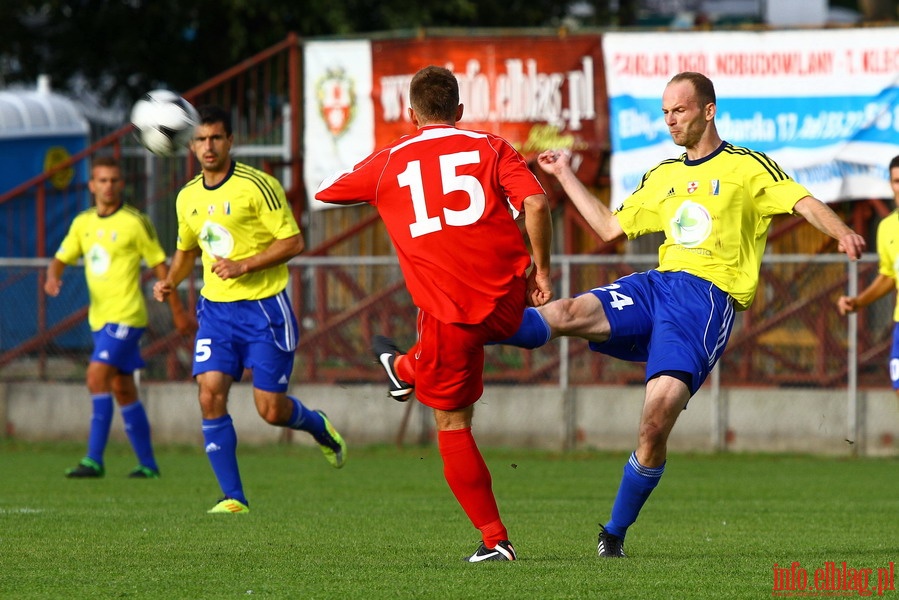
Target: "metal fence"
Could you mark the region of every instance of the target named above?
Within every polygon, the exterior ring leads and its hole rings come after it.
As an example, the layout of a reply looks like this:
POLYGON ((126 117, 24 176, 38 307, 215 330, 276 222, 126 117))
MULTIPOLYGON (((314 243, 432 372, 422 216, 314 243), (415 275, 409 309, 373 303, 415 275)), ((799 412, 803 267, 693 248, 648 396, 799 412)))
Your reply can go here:
MULTIPOLYGON (((770 255, 763 262, 759 292, 751 309, 738 314, 732 338, 717 370, 721 385, 827 388, 889 387, 887 363, 891 339, 893 304, 885 299, 848 318, 838 316, 834 303, 839 294, 862 287, 876 274, 876 256, 868 255, 854 263, 839 255, 770 255)), ((402 347, 411 344, 415 335, 415 312, 394 256, 367 257, 299 257, 290 262, 291 280, 289 291, 302 329, 294 376, 299 382, 336 384, 381 381, 381 372, 370 357, 369 340, 377 332, 392 335, 402 347)), ((0 294, 4 305, 0 317, 0 380, 82 381, 92 345, 86 321, 87 297, 81 265, 67 268, 62 295, 49 299, 41 290, 47 259, 0 259, 0 294)), ((485 379, 488 383, 568 386, 604 384, 643 384, 643 365, 623 362, 589 351, 583 339, 561 339, 534 351, 495 345, 487 349, 485 379)), ((173 329, 167 306, 151 300, 152 281, 145 282, 150 318, 143 351, 148 364, 142 375, 144 381, 189 381, 193 340, 183 339, 173 329)), ((566 297, 612 281, 622 275, 654 267, 656 255, 554 256, 556 297, 566 297)), ((198 270, 180 289, 184 302, 193 307, 201 283, 198 270)))

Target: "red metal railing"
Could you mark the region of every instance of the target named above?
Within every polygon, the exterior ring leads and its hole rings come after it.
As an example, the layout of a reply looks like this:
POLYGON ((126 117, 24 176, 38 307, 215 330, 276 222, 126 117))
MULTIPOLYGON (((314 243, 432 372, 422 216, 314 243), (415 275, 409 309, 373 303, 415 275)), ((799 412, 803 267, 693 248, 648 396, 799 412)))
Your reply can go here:
MULTIPOLYGON (((359 284, 356 273, 342 265, 314 270, 310 286, 316 296, 308 298, 299 274, 292 278, 292 289, 297 315, 315 324, 301 336, 299 373, 304 381, 333 382, 377 379, 378 373, 370 364, 365 345, 370 334, 395 327, 398 319, 414 318, 414 310, 401 283, 393 282, 372 292, 359 284), (329 298, 339 294, 346 300, 336 305, 329 298)), ((845 366, 835 365, 831 357, 841 342, 832 334, 841 321, 820 313, 846 285, 844 276, 803 287, 800 297, 790 276, 764 270, 762 285, 775 300, 761 301, 743 317, 743 327, 734 336, 724 360, 735 360, 734 372, 747 383, 766 383, 752 380, 752 364, 764 360, 781 366, 784 376, 771 378, 767 383, 825 384, 845 376, 845 366), (818 337, 818 346, 801 349, 814 354, 815 369, 805 375, 787 377, 796 370, 796 325, 818 337)), ((260 166, 269 171, 288 169, 292 185, 287 191, 299 223, 304 221, 305 194, 302 182, 301 40, 292 33, 285 40, 182 94, 194 104, 220 104, 233 110, 236 138, 242 143, 285 144, 289 149, 289 157, 257 157, 260 166), (265 100, 271 98, 287 99, 293 120, 286 135, 280 105, 265 100)), ((152 214, 164 243, 172 249, 175 226, 173 199, 178 189, 197 169, 192 156, 156 160, 139 149, 131 137, 128 124, 62 163, 0 195, 0 207, 14 199, 33 194, 36 223, 44 223, 54 192, 46 183, 54 174, 90 160, 96 154, 111 153, 122 160, 131 201, 152 214)), ((86 306, 74 307, 70 315, 54 323, 47 322, 41 277, 36 292, 39 321, 35 335, 0 354, 0 368, 22 356, 38 354, 41 377, 47 377, 46 349, 58 335, 83 324, 86 306)), ((557 352, 489 351, 487 380, 546 381, 558 367, 557 352)), ((595 237, 574 209, 560 196, 553 197, 564 253, 616 254, 622 251, 620 244, 607 244, 595 237)), ((147 334, 146 356, 165 356, 164 378, 188 378, 191 347, 167 326, 147 334)), ((639 380, 639 367, 624 367, 599 360, 580 344, 573 344, 574 369, 582 378, 611 383, 639 380)), ((342 252, 356 240, 381 230, 380 218, 369 209, 330 238, 306 251, 307 256, 326 256, 342 252)), ((882 200, 854 201, 843 210, 857 231, 872 231, 874 222, 892 211, 882 200)), ((879 369, 888 349, 866 324, 867 314, 860 315, 861 359, 871 371, 879 369)), ((574 274, 574 292, 608 281, 629 268, 623 256, 622 264, 574 274)), ((773 246, 795 234, 803 222, 799 218, 778 220, 769 237, 773 246)), ((47 238, 39 226, 33 256, 46 256, 47 238)), ((190 279, 186 301, 192 307, 198 284, 190 279)), ((600 168, 595 187, 603 189, 608 183, 600 168)), ((822 245, 806 252, 834 251, 822 245)))
MULTIPOLYGON (((282 167, 290 170, 290 180, 295 184, 287 192, 297 218, 302 219, 303 196, 300 139, 301 123, 300 38, 291 33, 285 40, 181 95, 195 105, 218 104, 231 108, 237 139, 246 144, 261 143, 287 145, 291 158, 288 162, 278 157, 282 167), (282 104, 266 103, 269 98, 286 98, 296 121, 284 140, 282 104)), ((0 194, 0 208, 16 199, 33 198, 33 221, 36 225, 35 248, 17 248, 14 255, 46 257, 48 241, 46 234, 47 206, 59 192, 47 184, 55 174, 70 168, 84 168, 95 155, 114 155, 122 163, 128 202, 152 214, 163 243, 172 249, 176 225, 172 200, 179 189, 195 171, 195 162, 189 152, 185 157, 166 159, 154 158, 138 147, 131 135, 132 126, 127 124, 50 169, 0 194)), ((46 351, 56 336, 83 325, 87 311, 86 304, 73 309, 71 314, 50 325, 46 319, 46 299, 41 273, 34 292, 39 317, 36 334, 0 354, 0 368, 23 356, 37 353, 41 378, 46 377, 46 351)), ((164 353, 174 356, 174 350, 186 344, 169 326, 149 338, 145 353, 148 357, 164 353)), ((183 377, 184 367, 171 359, 168 377, 183 377)), ((256 159, 261 168, 272 167, 265 157, 241 159, 251 163, 256 159)), ((196 283, 191 280, 188 287, 188 300, 192 307, 196 283)), ((64 215, 68 223, 76 215, 64 215)), ((193 350, 187 347, 188 361, 193 350)))

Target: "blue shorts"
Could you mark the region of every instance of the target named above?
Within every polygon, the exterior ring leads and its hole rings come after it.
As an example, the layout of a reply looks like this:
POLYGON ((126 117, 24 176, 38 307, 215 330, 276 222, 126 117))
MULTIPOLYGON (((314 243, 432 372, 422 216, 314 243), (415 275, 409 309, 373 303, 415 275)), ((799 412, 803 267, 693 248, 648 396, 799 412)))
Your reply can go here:
POLYGON ((213 370, 227 374, 239 382, 245 369, 253 369, 253 387, 264 391, 283 392, 287 390, 294 363, 294 353, 298 340, 297 323, 287 295, 284 291, 266 299, 228 302, 215 302, 201 297, 197 306, 198 331, 196 337, 193 376, 213 370))
POLYGON ((899 322, 894 324, 893 332, 892 345, 889 364, 889 371, 892 384, 894 390, 899 391, 899 322))
POLYGON ((724 351, 733 326, 734 311, 732 298, 712 283, 685 272, 662 272, 652 270, 619 278, 615 283, 588 291, 601 301, 610 324, 610 338, 602 343, 590 343, 591 350, 632 362, 646 362, 646 381, 666 372, 674 371, 688 373, 691 379, 687 382, 692 396, 698 390, 724 351))
POLYGON ((94 348, 90 361, 105 363, 115 367, 123 374, 130 374, 144 367, 145 363, 141 357, 139 343, 145 329, 121 324, 108 323, 99 330, 92 332, 94 348))

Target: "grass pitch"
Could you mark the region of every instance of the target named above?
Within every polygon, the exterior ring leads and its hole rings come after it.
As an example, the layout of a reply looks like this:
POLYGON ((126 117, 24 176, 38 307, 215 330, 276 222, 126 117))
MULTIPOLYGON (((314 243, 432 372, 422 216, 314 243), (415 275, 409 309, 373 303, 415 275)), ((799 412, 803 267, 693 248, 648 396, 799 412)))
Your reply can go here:
MULTIPOLYGON (((351 448, 346 468, 331 470, 316 448, 304 446, 240 447, 239 456, 252 513, 245 515, 206 515, 220 495, 202 448, 158 448, 161 480, 129 480, 125 476, 135 463, 128 447, 113 445, 107 455, 107 476, 101 480, 66 480, 62 473, 82 456, 84 446, 72 444, 27 444, 0 440, 0 598, 301 598, 305 599, 452 598, 772 598, 775 564, 786 568, 796 561, 808 574, 808 586, 814 586, 814 573, 828 562, 873 571, 870 584, 876 597, 877 573, 899 557, 899 485, 896 460, 744 455, 672 455, 664 478, 626 539, 627 560, 599 560, 595 551, 597 523, 606 521, 627 455, 585 452, 563 455, 524 450, 485 450, 501 511, 520 560, 514 563, 467 564, 461 559, 475 550, 480 540, 443 481, 441 462, 435 448, 351 448)), ((886 588, 882 596, 899 598, 899 592, 886 588)))

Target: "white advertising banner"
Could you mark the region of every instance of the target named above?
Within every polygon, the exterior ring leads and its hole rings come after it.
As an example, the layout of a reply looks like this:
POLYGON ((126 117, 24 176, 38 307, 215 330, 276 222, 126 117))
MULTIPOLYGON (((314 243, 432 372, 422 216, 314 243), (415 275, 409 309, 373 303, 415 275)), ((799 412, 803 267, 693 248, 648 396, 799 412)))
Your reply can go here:
MULTIPOLYGON (((374 109, 372 87, 372 63, 370 41, 308 42, 304 44, 304 182, 310 198, 323 180, 338 171, 349 169, 374 150, 374 109)), ((309 202, 310 207, 318 209, 334 206, 320 202, 309 202)))
POLYGON ((888 181, 887 164, 899 151, 899 28, 870 28, 839 30, 755 32, 610 33, 603 36, 603 49, 610 114, 612 202, 615 207, 636 188, 643 174, 663 159, 678 156, 684 151, 671 141, 661 110, 661 96, 667 82, 676 72, 697 70, 712 78, 717 94, 717 127, 723 140, 766 153, 822 201, 892 197, 888 181))

